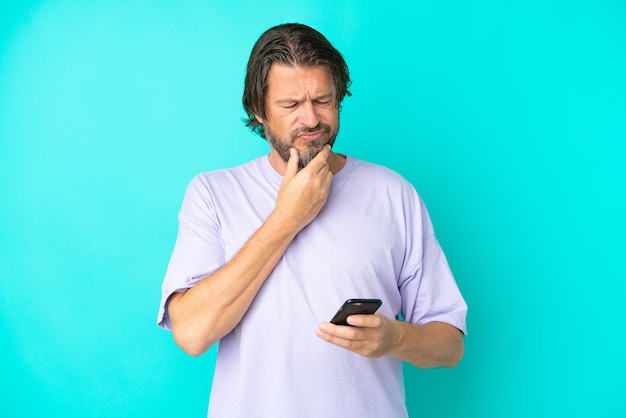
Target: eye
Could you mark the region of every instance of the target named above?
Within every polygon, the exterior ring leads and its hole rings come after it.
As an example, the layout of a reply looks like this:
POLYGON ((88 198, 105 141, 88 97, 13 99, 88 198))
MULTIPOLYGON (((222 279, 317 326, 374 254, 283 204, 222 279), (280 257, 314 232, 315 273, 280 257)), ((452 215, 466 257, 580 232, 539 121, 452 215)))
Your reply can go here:
POLYGON ((289 103, 282 105, 283 108, 288 109, 294 109, 297 105, 297 103, 293 102, 295 103, 289 103))

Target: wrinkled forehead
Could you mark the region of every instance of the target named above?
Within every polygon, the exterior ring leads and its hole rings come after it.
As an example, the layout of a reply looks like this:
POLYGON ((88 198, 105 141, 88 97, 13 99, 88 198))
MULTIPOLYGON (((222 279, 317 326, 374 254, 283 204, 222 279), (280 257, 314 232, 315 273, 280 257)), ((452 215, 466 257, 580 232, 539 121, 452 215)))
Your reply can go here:
POLYGON ((273 63, 268 73, 267 88, 267 94, 297 94, 303 91, 313 92, 317 94, 335 94, 335 88, 330 70, 325 65, 309 66, 296 66, 273 63))

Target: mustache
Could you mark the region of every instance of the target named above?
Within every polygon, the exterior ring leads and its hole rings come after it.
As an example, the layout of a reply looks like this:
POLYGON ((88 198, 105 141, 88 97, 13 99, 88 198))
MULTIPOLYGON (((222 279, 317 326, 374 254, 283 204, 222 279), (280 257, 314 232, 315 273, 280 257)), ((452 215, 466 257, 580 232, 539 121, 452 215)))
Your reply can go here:
POLYGON ((307 133, 312 132, 321 131, 325 133, 330 133, 331 129, 330 126, 325 124, 319 123, 318 125, 312 128, 306 127, 299 128, 291 132, 291 137, 294 138, 301 134, 302 133, 307 133))

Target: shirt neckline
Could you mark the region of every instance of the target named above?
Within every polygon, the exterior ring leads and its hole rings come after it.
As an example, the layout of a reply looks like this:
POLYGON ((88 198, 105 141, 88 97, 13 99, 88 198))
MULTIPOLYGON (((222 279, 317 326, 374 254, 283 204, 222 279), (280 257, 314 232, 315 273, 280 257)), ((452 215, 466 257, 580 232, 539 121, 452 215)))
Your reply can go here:
MULTIPOLYGON (((278 185, 282 183, 283 176, 278 173, 272 166, 269 161, 269 154, 267 154, 262 156, 258 157, 259 164, 263 173, 268 180, 272 183, 278 185)), ((347 176, 352 169, 354 159, 344 154, 339 154, 346 158, 344 166, 333 176, 333 181, 342 179, 347 176)))

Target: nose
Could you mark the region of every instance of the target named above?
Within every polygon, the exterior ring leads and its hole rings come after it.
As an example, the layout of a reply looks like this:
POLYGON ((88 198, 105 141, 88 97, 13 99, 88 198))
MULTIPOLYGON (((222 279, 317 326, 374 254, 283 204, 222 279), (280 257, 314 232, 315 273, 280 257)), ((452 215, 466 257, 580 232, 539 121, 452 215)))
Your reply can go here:
POLYGON ((299 118, 301 123, 308 128, 315 128, 320 123, 320 118, 316 108, 312 101, 306 100, 301 107, 301 113, 299 118))

